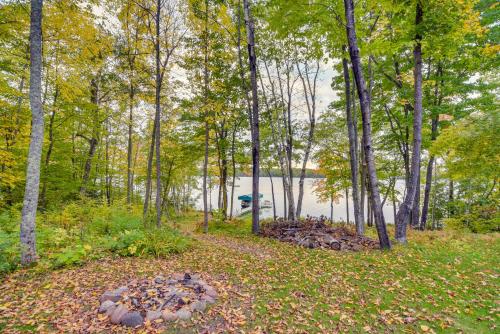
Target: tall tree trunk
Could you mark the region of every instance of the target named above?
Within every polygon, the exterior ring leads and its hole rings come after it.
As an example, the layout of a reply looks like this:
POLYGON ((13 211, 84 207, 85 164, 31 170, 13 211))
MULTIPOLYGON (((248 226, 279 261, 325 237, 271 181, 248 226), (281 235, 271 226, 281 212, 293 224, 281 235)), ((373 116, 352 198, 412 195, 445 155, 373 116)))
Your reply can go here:
POLYGON ((421 177, 420 172, 419 170, 415 194, 415 197, 410 218, 411 218, 410 223, 412 228, 417 229, 419 228, 420 216, 420 197, 421 177))
POLYGON ((247 42, 250 74, 250 78, 252 93, 252 165, 252 232, 256 235, 259 231, 259 166, 260 141, 259 128, 259 111, 257 85, 257 73, 255 47, 254 36, 254 23, 250 11, 249 0, 244 0, 244 13, 247 32, 247 42))
POLYGON ((271 186, 272 199, 273 209, 273 220, 276 221, 277 217, 276 213, 275 196, 274 189, 274 185, 271 173, 269 169, 267 171, 271 186))
POLYGON ((133 134, 133 107, 135 91, 134 86, 131 81, 130 85, 129 98, 129 108, 128 131, 128 136, 127 159, 127 204, 131 205, 133 182, 132 164, 133 146, 133 142, 132 138, 133 134))
POLYGON ((228 201, 227 181, 228 175, 228 165, 226 147, 226 143, 227 131, 223 129, 221 139, 221 147, 220 151, 221 155, 221 180, 220 184, 221 194, 221 208, 223 216, 223 221, 227 221, 228 201))
POLYGON ((308 112, 309 124, 309 128, 306 147, 304 151, 304 157, 299 179, 299 192, 297 202, 296 217, 300 219, 304 192, 304 185, 307 165, 312 147, 314 137, 316 121, 316 86, 320 67, 319 62, 316 62, 316 70, 313 74, 312 85, 309 74, 309 68, 307 63, 305 63, 305 77, 297 63, 297 70, 303 85, 304 95, 308 112))
POLYGON ((204 121, 205 125, 204 132, 204 151, 203 174, 203 206, 204 210, 203 231, 204 233, 208 233, 208 208, 207 189, 208 167, 209 143, 209 131, 208 108, 209 81, 208 64, 209 57, 208 52, 209 45, 208 34, 208 15, 209 5, 208 0, 205 0, 205 33, 204 40, 205 38, 204 61, 204 94, 205 110, 204 121))
MULTIPOLYGON (((430 155, 426 171, 426 179, 424 191, 424 200, 423 204, 422 211, 421 221, 419 226, 421 230, 425 230, 427 226, 428 209, 429 207, 431 188, 432 186, 433 168, 435 157, 431 153, 430 155)), ((435 103, 438 107, 441 103, 442 99, 442 95, 439 88, 443 86, 443 80, 442 76, 443 72, 441 63, 438 63, 437 70, 437 76, 441 78, 440 83, 436 80, 434 91, 435 103)), ((433 141, 437 138, 438 130, 438 115, 433 115, 431 123, 431 141, 433 141)))
POLYGON ((161 0, 157 0, 156 19, 156 43, 155 47, 156 69, 156 86, 155 97, 156 111, 155 116, 156 120, 155 127, 155 136, 156 170, 156 224, 158 228, 161 226, 161 162, 160 137, 161 139, 160 130, 160 124, 161 110, 160 99, 162 80, 162 76, 160 70, 160 30, 161 0))
POLYGON ((330 196, 330 220, 333 224, 333 211, 334 207, 333 200, 333 196, 334 195, 330 196))
MULTIPOLYGON (((432 184, 432 175, 434 162, 435 158, 434 155, 430 155, 426 171, 426 180, 424 194, 424 198, 422 212, 420 227, 421 231, 426 229, 430 196, 432 184)), ((436 115, 432 120, 432 141, 436 138, 437 133, 438 119, 436 115)))
POLYGON ((364 226, 365 214, 365 207, 366 189, 366 182, 367 178, 366 173, 366 167, 364 155, 364 150, 363 145, 361 145, 360 156, 360 160, 359 164, 361 168, 360 176, 361 180, 360 183, 361 187, 360 194, 360 215, 362 219, 363 224, 364 226))
POLYGON ((283 217, 286 221, 288 219, 287 210, 287 189, 285 176, 282 172, 283 193, 283 217))
POLYGON ((105 192, 107 205, 110 206, 111 204, 111 183, 112 181, 110 173, 109 151, 109 134, 111 130, 109 123, 109 119, 105 122, 108 123, 107 126, 106 140, 105 147, 105 192))
MULTIPOLYGON (((59 94, 59 89, 57 85, 56 85, 53 104, 53 109, 49 119, 49 145, 46 154, 44 164, 44 168, 45 178, 43 182, 40 202, 42 210, 47 210, 47 201, 46 196, 47 188, 48 184, 47 177, 49 166, 54 144, 54 135, 53 130, 56 111, 56 105, 59 94)), ((56 77, 57 79, 57 74, 56 77)))
POLYGON ((146 184, 143 211, 143 221, 145 225, 147 223, 147 219, 149 204, 150 199, 151 201, 151 195, 152 173, 152 169, 154 152, 156 135, 156 124, 157 120, 155 116, 154 120, 151 138, 151 141, 148 153, 147 169, 146 184))
POLYGON ((396 221, 397 211, 396 205, 397 207, 396 200, 395 191, 395 187, 393 187, 392 190, 392 197, 391 195, 393 206, 393 216, 394 222, 396 221))
POLYGON ((95 138, 87 138, 87 139, 89 143, 89 149, 86 160, 84 166, 84 170, 82 180, 82 184, 80 188, 80 194, 85 194, 87 190, 87 186, 90 176, 92 165, 92 161, 95 154, 98 142, 99 141, 95 138))
POLYGON ((361 107, 363 126, 363 137, 364 151, 367 164, 371 198, 372 208, 374 212, 375 219, 375 223, 381 248, 386 249, 390 249, 391 245, 387 231, 382 209, 373 151, 371 135, 371 116, 370 103, 362 70, 355 28, 354 15, 354 7, 353 0, 344 0, 346 21, 346 31, 349 44, 349 51, 361 107))
MULTIPOLYGON (((398 242, 407 243, 407 226, 411 211, 415 202, 420 172, 421 150, 422 109, 422 60, 421 37, 418 32, 415 39, 414 56, 414 93, 415 99, 414 106, 413 129, 413 144, 411 168, 411 179, 404 199, 398 211, 396 219, 395 237, 398 242)), ((422 3, 418 0, 416 7, 416 15, 415 24, 418 29, 422 21, 423 16, 422 3)))
POLYGON ((347 126, 348 130, 349 144, 350 167, 351 173, 352 195, 353 201, 354 217, 357 234, 362 236, 364 233, 364 223, 361 215, 358 188, 359 183, 358 178, 359 174, 357 156, 358 158, 357 145, 357 137, 355 120, 352 114, 351 107, 352 105, 350 100, 351 96, 350 80, 348 64, 348 60, 344 58, 342 59, 343 67, 344 81, 345 85, 346 111, 347 126))
POLYGON ((345 188, 346 204, 346 211, 347 223, 350 223, 350 219, 349 206, 349 191, 347 187, 345 188))
POLYGON ((95 109, 94 122, 94 127, 91 139, 82 134, 76 134, 88 141, 89 145, 89 149, 86 160, 84 165, 84 169, 82 179, 82 183, 80 189, 80 194, 85 196, 87 189, 87 185, 90 178, 91 171, 92 167, 92 163, 99 141, 99 131, 98 127, 100 126, 98 117, 99 107, 99 89, 98 78, 93 78, 91 81, 91 94, 90 101, 95 109))
POLYGON ((43 0, 31 0, 30 31, 30 103, 32 112, 31 133, 27 164, 26 183, 23 203, 21 227, 20 227, 21 261, 21 265, 28 265, 37 260, 35 229, 39 191, 40 173, 40 166, 43 142, 44 123, 41 96, 42 54, 42 14, 43 0))
POLYGON ((231 146, 231 153, 232 173, 231 196, 230 201, 230 215, 229 219, 232 220, 233 216, 234 197, 234 193, 236 176, 236 170, 235 149, 235 141, 237 125, 235 123, 234 128, 232 133, 231 146))

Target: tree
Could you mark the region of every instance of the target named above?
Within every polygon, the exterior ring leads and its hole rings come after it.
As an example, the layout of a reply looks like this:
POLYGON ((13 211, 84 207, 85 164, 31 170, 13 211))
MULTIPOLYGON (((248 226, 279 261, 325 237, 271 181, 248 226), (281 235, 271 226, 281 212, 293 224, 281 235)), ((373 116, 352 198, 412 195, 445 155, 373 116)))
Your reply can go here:
POLYGON ((344 0, 346 23, 346 30, 349 47, 349 51, 357 89, 358 95, 360 101, 363 127, 363 137, 364 153, 368 170, 368 176, 370 187, 370 194, 372 207, 374 214, 376 227, 381 248, 386 249, 391 249, 391 244, 387 232, 381 204, 380 196, 374 158, 371 134, 371 118, 370 101, 368 95, 363 73, 361 68, 361 64, 354 20, 354 5, 352 0, 344 0))
POLYGON ((421 145, 422 139, 421 135, 422 127, 422 80, 422 52, 420 26, 423 19, 423 9, 420 0, 417 0, 416 9, 415 24, 417 28, 417 33, 415 37, 415 44, 413 52, 414 56, 414 106, 413 129, 413 135, 412 156, 410 180, 405 198, 400 207, 397 214, 395 223, 396 227, 395 239, 402 243, 407 243, 407 233, 406 231, 410 215, 416 200, 417 188, 419 188, 421 155, 421 145))
MULTIPOLYGON (((359 235, 364 235, 364 219, 363 214, 360 209, 359 193, 358 188, 359 183, 358 178, 359 178, 358 163, 358 152, 357 145, 358 147, 357 131, 356 118, 352 116, 355 109, 351 102, 351 90, 350 85, 351 81, 349 73, 348 60, 344 57, 342 60, 343 71, 345 87, 345 99, 346 119, 349 141, 349 154, 351 177, 351 181, 353 202, 356 230, 359 235)), ((348 200, 347 196, 345 200, 348 200)))
POLYGON ((255 31, 253 19, 251 15, 249 0, 243 0, 245 21, 247 33, 247 42, 250 76, 252 95, 251 133, 252 137, 252 232, 256 235, 259 231, 259 216, 260 210, 259 199, 259 177, 260 169, 259 160, 260 143, 259 126, 259 110, 257 86, 257 61, 255 51, 255 40, 254 42, 255 31))
POLYGON ((28 265, 37 260, 36 247, 35 226, 39 192, 40 174, 40 166, 42 151, 44 132, 44 118, 42 104, 41 84, 42 68, 42 16, 43 0, 32 0, 31 5, 30 38, 30 101, 32 113, 32 126, 27 166, 25 192, 22 213, 22 219, 20 232, 21 250, 21 261, 22 265, 28 265))

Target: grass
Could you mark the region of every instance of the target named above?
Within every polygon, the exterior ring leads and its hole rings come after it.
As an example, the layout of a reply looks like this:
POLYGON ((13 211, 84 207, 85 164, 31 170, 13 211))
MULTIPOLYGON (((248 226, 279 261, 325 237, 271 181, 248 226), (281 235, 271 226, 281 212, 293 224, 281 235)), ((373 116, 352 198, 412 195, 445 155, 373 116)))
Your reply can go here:
MULTIPOLYGON (((0 289, 0 325, 7 332, 19 332, 13 328, 36 328, 36 332, 51 332, 55 324, 58 331, 69 331, 89 323, 105 332, 120 332, 120 328, 109 327, 107 320, 96 321, 94 312, 98 305, 96 296, 107 288, 115 286, 133 277, 146 277, 161 273, 190 270, 200 272, 220 292, 220 300, 202 316, 198 314, 191 323, 168 326, 167 333, 194 333, 208 327, 221 332, 314 333, 348 332, 355 333, 457 333, 491 333, 497 331, 498 319, 499 263, 500 246, 498 234, 480 235, 453 231, 409 232, 409 246, 395 246, 392 251, 368 251, 353 253, 306 249, 274 240, 256 237, 250 234, 250 221, 246 220, 210 226, 210 238, 194 236, 199 239, 189 251, 162 259, 148 258, 105 259, 91 262, 79 268, 53 271, 43 277, 24 269, 10 275, 0 289)), ((177 226, 186 232, 193 233, 200 225, 201 217, 193 214, 177 221, 177 226)), ((155 331, 146 327, 146 331, 155 331)))

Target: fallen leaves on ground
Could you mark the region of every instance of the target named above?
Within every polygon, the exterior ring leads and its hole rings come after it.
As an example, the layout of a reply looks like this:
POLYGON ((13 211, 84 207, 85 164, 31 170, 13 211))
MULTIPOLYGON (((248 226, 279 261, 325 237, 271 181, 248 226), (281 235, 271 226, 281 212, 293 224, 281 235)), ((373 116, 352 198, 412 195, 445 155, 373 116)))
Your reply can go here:
MULTIPOLYGON (((219 300, 204 313, 194 316, 192 322, 169 324, 165 329, 166 333, 366 333, 439 333, 444 332, 487 333, 496 331, 499 322, 498 293, 498 256, 500 248, 498 235, 483 236, 447 234, 443 232, 411 232, 408 247, 397 246, 391 253, 375 250, 345 253, 319 249, 311 250, 270 239, 248 236, 241 238, 215 236, 201 239, 191 251, 166 259, 110 258, 90 263, 78 268, 39 273, 32 269, 18 271, 5 278, 0 286, 0 332, 10 333, 33 332, 42 333, 63 332, 68 333, 127 332, 123 327, 110 325, 108 319, 96 316, 100 294, 129 280, 182 271, 199 272, 219 293, 219 300)), ((135 332, 140 333, 160 332, 153 326, 145 326, 135 332)))

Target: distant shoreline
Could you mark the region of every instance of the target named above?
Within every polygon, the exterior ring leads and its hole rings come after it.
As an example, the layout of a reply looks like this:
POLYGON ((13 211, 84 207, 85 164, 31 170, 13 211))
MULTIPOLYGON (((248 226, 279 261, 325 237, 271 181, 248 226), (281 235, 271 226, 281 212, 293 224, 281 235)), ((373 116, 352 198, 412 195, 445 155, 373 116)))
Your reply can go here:
MULTIPOLYGON (((311 178, 316 179, 325 178, 325 176, 317 172, 316 170, 312 169, 306 169, 306 173, 305 177, 307 178, 311 178)), ((271 169, 270 173, 272 177, 282 177, 282 175, 281 170, 277 169, 271 169)), ((250 177, 252 176, 251 172, 241 171, 237 171, 236 176, 239 177, 250 177)), ((300 177, 301 170, 297 168, 293 168, 293 177, 296 178, 300 177)), ((260 169, 260 177, 268 177, 269 175, 268 170, 264 169, 260 169)))

